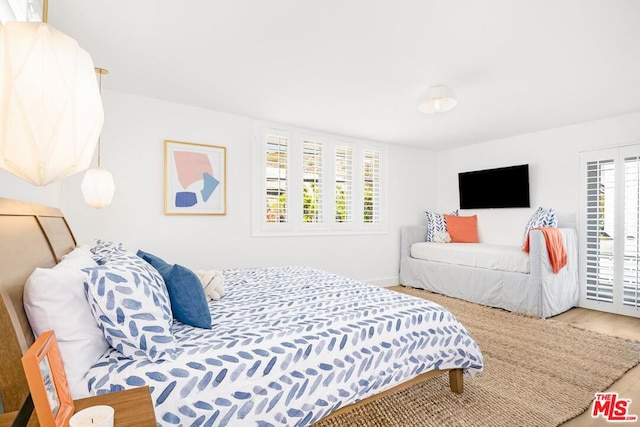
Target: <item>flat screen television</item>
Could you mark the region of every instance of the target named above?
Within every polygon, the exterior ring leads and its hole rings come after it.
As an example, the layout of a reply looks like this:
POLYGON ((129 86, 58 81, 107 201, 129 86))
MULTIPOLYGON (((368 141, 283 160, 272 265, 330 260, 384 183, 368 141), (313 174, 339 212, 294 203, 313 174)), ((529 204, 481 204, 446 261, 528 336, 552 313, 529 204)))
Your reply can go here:
POLYGON ((460 204, 461 209, 508 208, 530 207, 529 182, 528 164, 514 166, 458 173, 460 204))

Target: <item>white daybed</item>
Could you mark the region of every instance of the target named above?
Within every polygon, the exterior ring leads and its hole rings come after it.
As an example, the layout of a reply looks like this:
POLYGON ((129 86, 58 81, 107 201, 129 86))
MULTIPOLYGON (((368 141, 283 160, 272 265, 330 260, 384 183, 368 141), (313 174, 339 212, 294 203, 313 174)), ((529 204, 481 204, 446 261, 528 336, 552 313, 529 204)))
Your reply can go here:
POLYGON ((530 232, 530 251, 528 255, 515 246, 486 245, 479 243, 441 243, 425 242, 427 225, 402 226, 400 281, 402 285, 419 288, 476 303, 543 318, 559 314, 577 305, 579 297, 577 246, 577 235, 574 229, 560 228, 567 252, 567 265, 557 274, 553 274, 543 234, 538 229, 530 232))

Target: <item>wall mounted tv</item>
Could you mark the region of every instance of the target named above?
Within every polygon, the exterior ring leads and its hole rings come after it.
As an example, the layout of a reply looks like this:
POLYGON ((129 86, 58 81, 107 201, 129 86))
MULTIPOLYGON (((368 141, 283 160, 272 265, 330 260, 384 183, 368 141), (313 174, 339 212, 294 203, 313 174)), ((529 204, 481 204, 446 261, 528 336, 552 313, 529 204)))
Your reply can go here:
POLYGON ((514 166, 458 173, 460 204, 461 209, 507 208, 530 207, 528 164, 514 166))

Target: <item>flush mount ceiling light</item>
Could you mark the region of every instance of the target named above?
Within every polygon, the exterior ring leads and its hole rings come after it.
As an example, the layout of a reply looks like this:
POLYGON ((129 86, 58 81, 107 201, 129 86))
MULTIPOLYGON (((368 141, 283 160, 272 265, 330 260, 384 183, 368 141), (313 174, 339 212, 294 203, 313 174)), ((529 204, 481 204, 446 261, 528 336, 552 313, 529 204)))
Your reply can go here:
POLYGON ((91 57, 75 40, 47 24, 46 17, 47 1, 43 0, 43 22, 8 22, 0 27, 0 151, 0 167, 34 185, 42 186, 88 168, 91 161, 103 122, 103 110, 91 57))
POLYGON ((424 99, 418 106, 418 111, 429 114, 446 112, 451 110, 458 104, 452 89, 444 85, 437 85, 439 86, 434 86, 428 89, 424 99))

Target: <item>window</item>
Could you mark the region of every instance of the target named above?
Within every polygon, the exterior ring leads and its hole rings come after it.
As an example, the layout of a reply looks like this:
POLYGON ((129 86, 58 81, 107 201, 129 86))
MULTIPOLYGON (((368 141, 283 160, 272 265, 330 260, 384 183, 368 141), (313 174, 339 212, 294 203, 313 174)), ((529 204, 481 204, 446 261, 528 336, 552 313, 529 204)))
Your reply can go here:
POLYGON ((639 252, 639 233, 640 213, 639 206, 640 176, 639 172, 640 156, 624 157, 624 239, 623 285, 622 304, 625 306, 636 308, 640 307, 640 288, 639 267, 640 265, 638 257, 639 252))
POLYGON ((379 222, 380 195, 380 153, 375 151, 364 151, 364 174, 363 178, 364 186, 364 193, 363 197, 364 208, 363 221, 366 223, 375 223, 379 222))
POLYGON ((306 223, 323 223, 322 212, 323 214, 322 198, 323 190, 322 185, 323 163, 323 156, 322 144, 317 142, 303 141, 303 222, 306 223))
POLYGON ((266 172, 265 192, 266 198, 266 223, 284 223, 288 222, 288 213, 287 209, 288 195, 287 191, 288 177, 288 151, 289 139, 283 135, 269 133, 265 136, 266 172))
POLYGON ((385 146, 359 141, 350 140, 293 129, 279 129, 271 127, 256 128, 253 156, 255 174, 252 183, 253 204, 252 227, 253 235, 352 233, 386 232, 385 213, 385 146))
POLYGON ((640 145, 581 153, 582 180, 585 187, 583 195, 583 206, 581 214, 581 227, 584 239, 582 283, 586 286, 582 292, 580 306, 634 316, 640 316, 640 277, 639 273, 640 261, 638 257, 640 250, 640 145))
POLYGON ((335 151, 335 223, 352 223, 353 194, 353 149, 349 146, 341 145, 337 145, 335 151))
POLYGON ((587 266, 586 277, 586 298, 595 301, 602 301, 610 303, 613 301, 613 275, 614 271, 613 264, 614 208, 613 203, 615 199, 615 172, 613 159, 604 159, 588 162, 586 166, 587 174, 586 253, 587 266))

